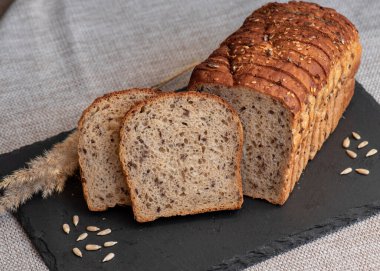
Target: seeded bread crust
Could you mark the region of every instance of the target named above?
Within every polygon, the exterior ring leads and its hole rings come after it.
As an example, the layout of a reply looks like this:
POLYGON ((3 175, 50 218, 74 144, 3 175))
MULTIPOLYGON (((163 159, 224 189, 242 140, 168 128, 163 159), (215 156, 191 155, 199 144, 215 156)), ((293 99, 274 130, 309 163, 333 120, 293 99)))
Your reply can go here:
MULTIPOLYGON (((105 101, 116 97, 121 96, 145 93, 147 95, 159 95, 160 90, 156 90, 147 88, 133 88, 135 89, 130 89, 112 92, 104 95, 95 99, 93 103, 84 110, 78 123, 78 130, 81 132, 88 117, 92 114, 95 109, 105 101)), ((87 203, 88 207, 90 211, 104 211, 113 206, 107 206, 106 204, 101 207, 97 207, 91 204, 92 199, 89 193, 88 180, 84 177, 83 158, 79 155, 79 166, 84 197, 87 203)), ((129 195, 127 195, 126 200, 119 201, 118 205, 130 205, 129 195)), ((81 153, 80 146, 78 146, 78 154, 81 153)))
MULTIPOLYGON (((263 198, 275 204, 283 204, 286 200, 307 164, 308 160, 313 158, 337 124, 352 96, 352 83, 359 66, 361 57, 361 47, 357 29, 348 19, 334 10, 311 3, 292 1, 284 4, 270 3, 255 11, 246 19, 241 28, 227 38, 210 56, 207 60, 194 68, 189 85, 189 90, 206 91, 216 94, 220 88, 229 88, 231 92, 240 89, 262 93, 279 102, 293 115, 290 125, 292 129, 292 146, 289 157, 288 168, 281 175, 282 189, 278 189, 277 198, 255 195, 255 191, 244 191, 245 195, 263 198)), ((238 101, 231 99, 229 102, 237 109, 238 101)), ((256 132, 244 130, 246 134, 256 132)))
POLYGON ((126 140, 125 126, 130 121, 132 117, 144 107, 151 104, 163 102, 170 97, 198 97, 212 100, 216 103, 221 104, 231 112, 232 119, 238 126, 238 148, 236 152, 236 164, 235 177, 236 175, 235 183, 238 189, 239 198, 234 204, 224 205, 226 204, 215 203, 215 207, 203 209, 195 208, 190 212, 186 212, 179 210, 174 215, 182 216, 222 210, 233 210, 240 209, 243 203, 243 195, 240 163, 242 158, 243 139, 243 128, 239 116, 233 107, 225 101, 217 96, 211 94, 189 91, 191 92, 173 93, 163 93, 158 96, 146 100, 136 104, 125 116, 123 121, 123 125, 120 131, 120 136, 121 140, 119 153, 121 162, 122 164, 126 182, 131 199, 131 203, 135 219, 139 222, 149 222, 161 217, 167 217, 172 215, 142 216, 141 206, 137 202, 137 195, 133 181, 129 173, 128 166, 124 163, 125 159, 128 155, 122 147, 121 143, 126 140))

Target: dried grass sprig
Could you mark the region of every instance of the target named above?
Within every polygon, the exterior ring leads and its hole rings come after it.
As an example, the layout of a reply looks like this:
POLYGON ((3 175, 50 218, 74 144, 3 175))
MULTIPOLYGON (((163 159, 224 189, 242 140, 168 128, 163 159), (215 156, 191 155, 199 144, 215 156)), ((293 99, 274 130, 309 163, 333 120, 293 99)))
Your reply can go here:
POLYGON ((54 145, 52 149, 46 152, 41 156, 37 157, 28 163, 26 168, 17 170, 12 174, 5 177, 0 183, 0 189, 4 190, 3 196, 0 199, 0 213, 1 213, 7 210, 14 211, 22 204, 29 199, 35 194, 41 192, 43 197, 46 197, 50 195, 54 192, 59 192, 63 191, 67 178, 72 175, 78 167, 78 155, 77 151, 78 141, 78 132, 75 131, 63 141, 54 145))

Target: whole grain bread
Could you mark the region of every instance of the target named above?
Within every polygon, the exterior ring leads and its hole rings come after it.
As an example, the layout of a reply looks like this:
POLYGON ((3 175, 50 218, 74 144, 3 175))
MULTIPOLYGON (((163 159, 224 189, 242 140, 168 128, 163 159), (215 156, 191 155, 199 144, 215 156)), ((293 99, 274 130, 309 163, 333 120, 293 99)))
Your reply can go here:
POLYGON ((333 132, 353 95, 354 77, 358 69, 361 57, 361 47, 357 30, 349 20, 334 10, 311 3, 293 1, 288 3, 270 3, 255 11, 246 19, 241 28, 231 35, 211 54, 209 58, 193 70, 188 89, 208 92, 225 98, 238 111, 243 123, 245 135, 242 170, 244 194, 256 198, 262 198, 276 204, 284 204, 309 160, 313 158, 329 135, 333 132))
POLYGON ((119 91, 110 93, 98 98, 84 111, 78 124, 79 136, 78 150, 82 184, 84 194, 88 207, 92 211, 103 211, 110 207, 117 205, 129 205, 130 201, 121 166, 118 158, 119 142, 120 141, 119 134, 122 119, 128 110, 136 103, 151 97, 158 95, 157 91, 150 89, 131 89, 129 90, 119 91))
POLYGON ((243 141, 243 129, 237 113, 232 107, 219 97, 213 95, 194 92, 164 94, 147 100, 133 107, 126 115, 120 133, 120 158, 125 174, 131 198, 134 215, 137 221, 142 222, 152 221, 160 217, 194 214, 212 211, 239 209, 243 202, 242 187, 240 169, 243 141))

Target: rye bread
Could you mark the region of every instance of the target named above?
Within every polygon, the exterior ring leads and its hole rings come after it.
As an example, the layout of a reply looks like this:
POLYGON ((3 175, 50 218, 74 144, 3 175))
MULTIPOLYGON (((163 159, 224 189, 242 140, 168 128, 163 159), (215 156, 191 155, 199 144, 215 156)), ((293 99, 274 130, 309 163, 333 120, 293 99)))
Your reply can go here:
POLYGON ((334 10, 311 3, 292 1, 288 3, 270 3, 253 12, 238 30, 227 38, 208 58, 193 70, 188 89, 202 91, 218 95, 225 99, 238 111, 243 123, 245 134, 242 168, 244 194, 255 198, 261 198, 275 204, 284 204, 306 165, 316 154, 336 126, 353 95, 354 77, 358 69, 361 57, 361 48, 358 31, 348 19, 334 10))

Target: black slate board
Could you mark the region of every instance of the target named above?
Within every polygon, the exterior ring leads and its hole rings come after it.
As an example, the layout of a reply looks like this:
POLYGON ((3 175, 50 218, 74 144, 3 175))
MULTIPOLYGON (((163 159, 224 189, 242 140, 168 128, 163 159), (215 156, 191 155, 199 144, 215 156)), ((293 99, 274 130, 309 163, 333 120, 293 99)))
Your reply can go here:
MULTIPOLYGON (((146 224, 135 223, 130 207, 118 208, 102 213, 89 213, 83 199, 78 174, 70 179, 64 192, 44 200, 39 197, 35 197, 19 209, 16 216, 51 270, 82 270, 87 268, 96 270, 238 270, 280 253, 321 236, 338 228, 373 214, 380 210, 380 178, 379 155, 365 159, 364 155, 369 148, 358 151, 359 157, 354 160, 348 158, 341 146, 342 139, 354 131, 358 131, 362 137, 370 142, 370 147, 380 149, 380 105, 357 83, 354 97, 337 129, 330 137, 314 160, 310 162, 302 177, 285 206, 275 206, 263 201, 246 198, 242 209, 238 211, 229 211, 164 219, 146 224), (97 237, 91 234, 86 242, 76 243, 75 239, 84 229, 85 225, 96 225, 102 228, 109 227, 113 229, 112 234, 106 237, 97 237), (120 243, 112 248, 103 249, 96 252, 85 252, 83 248, 85 243, 102 243, 108 240, 116 240, 120 243), (355 173, 342 177, 338 173, 348 166, 369 168, 372 173, 368 176, 362 176, 355 173), (69 236, 63 233, 61 227, 64 222, 71 222, 71 216, 78 213, 81 220, 77 229, 73 228, 69 236), (83 259, 76 258, 70 250, 75 246, 80 247, 85 254, 83 259), (110 251, 116 254, 115 260, 107 263, 99 262, 110 251)), ((39 154, 67 136, 67 132, 57 136, 0 156, 0 176, 4 176, 21 167, 29 160, 39 154)))

